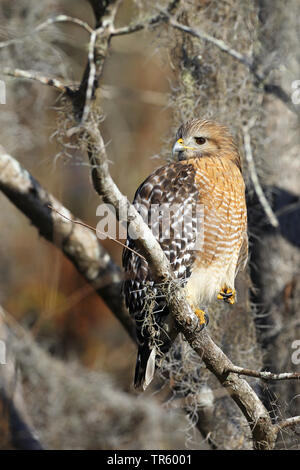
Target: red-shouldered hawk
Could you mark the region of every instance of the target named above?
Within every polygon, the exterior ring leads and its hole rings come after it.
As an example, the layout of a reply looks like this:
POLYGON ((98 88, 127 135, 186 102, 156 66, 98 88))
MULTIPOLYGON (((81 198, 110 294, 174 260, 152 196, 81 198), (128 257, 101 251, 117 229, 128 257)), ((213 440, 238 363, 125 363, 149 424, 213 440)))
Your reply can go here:
MULTIPOLYGON (((170 263, 175 276, 185 290, 187 299, 203 327, 207 324, 208 318, 204 311, 211 302, 217 298, 230 304, 234 304, 236 294, 234 285, 237 272, 246 264, 248 252, 247 219, 244 182, 241 171, 241 162, 237 147, 227 128, 213 121, 194 119, 182 125, 177 132, 172 154, 178 153, 178 161, 170 163, 157 169, 137 189, 133 204, 153 231, 170 263), (199 215, 198 207, 202 208, 199 215)), ((145 389, 152 379, 155 368, 155 358, 165 353, 170 345, 168 326, 164 329, 167 322, 168 310, 161 286, 153 281, 147 262, 130 250, 124 249, 123 256, 123 264, 126 274, 124 289, 127 307, 135 320, 139 345, 134 382, 136 387, 141 386, 145 389)), ((127 246, 138 251, 133 239, 128 235, 127 246)))

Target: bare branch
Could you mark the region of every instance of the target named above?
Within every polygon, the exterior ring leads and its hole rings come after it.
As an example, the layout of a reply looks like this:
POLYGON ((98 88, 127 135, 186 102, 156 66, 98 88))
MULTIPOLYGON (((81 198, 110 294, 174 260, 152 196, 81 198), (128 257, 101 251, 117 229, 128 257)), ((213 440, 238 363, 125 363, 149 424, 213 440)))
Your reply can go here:
POLYGON ((92 28, 85 22, 77 18, 72 17, 65 15, 60 15, 50 18, 36 26, 31 32, 19 38, 10 39, 6 41, 0 42, 0 49, 6 47, 17 44, 23 43, 24 39, 47 28, 47 27, 56 23, 69 22, 77 25, 83 28, 90 34, 93 32, 92 28))
POLYGON ((141 216, 129 202, 127 198, 121 193, 111 177, 109 169, 105 146, 100 132, 97 126, 90 122, 84 127, 90 138, 90 146, 89 159, 92 166, 92 177, 95 190, 103 199, 107 203, 112 204, 115 209, 117 217, 121 223, 130 223, 130 228, 136 236, 136 242, 142 250, 149 264, 155 278, 161 281, 169 280, 171 271, 170 265, 157 240, 150 229, 144 222, 141 216))
POLYGON ((189 343, 203 361, 208 369, 215 375, 221 384, 238 406, 247 420, 252 433, 254 448, 259 449, 270 449, 274 447, 277 435, 273 426, 268 412, 254 391, 248 383, 237 375, 227 372, 233 365, 229 358, 223 352, 211 339, 206 329, 199 334, 186 321, 184 324, 184 311, 176 311, 176 320, 183 324, 182 331, 189 343))
POLYGON ((168 16, 164 13, 161 13, 157 15, 142 23, 138 23, 130 25, 129 25, 115 29, 112 30, 111 35, 112 37, 116 36, 120 36, 130 34, 141 31, 148 27, 153 27, 167 21, 168 16))
POLYGON ((234 366, 227 370, 230 372, 235 373, 239 375, 244 375, 246 376, 259 378, 263 380, 271 380, 276 381, 300 379, 300 373, 293 372, 289 373, 274 373, 267 371, 258 371, 240 367, 236 366, 234 366))
POLYGON ((6 75, 16 78, 23 78, 36 81, 43 84, 48 86, 53 87, 59 91, 67 94, 70 90, 70 88, 58 79, 45 77, 34 71, 30 71, 18 69, 13 69, 6 67, 2 69, 1 68, 0 73, 6 75))
POLYGON ((255 123, 253 122, 243 126, 243 133, 245 154, 246 160, 248 164, 249 171, 253 186, 259 200, 268 218, 271 225, 276 228, 280 226, 277 218, 272 209, 264 193, 260 183, 258 177, 256 170, 252 152, 251 140, 249 130, 253 125, 255 123))
POLYGON ((57 23, 65 22, 69 22, 77 25, 81 27, 86 30, 89 34, 91 34, 93 30, 88 24, 80 19, 66 15, 59 15, 52 18, 50 18, 45 21, 39 25, 35 28, 34 28, 33 32, 37 32, 41 31, 50 25, 57 23))
POLYGON ((296 416, 287 419, 280 422, 275 425, 279 433, 281 430, 289 427, 293 427, 300 424, 300 416, 296 416))
MULTIPOLYGON (((93 97, 95 87, 96 71, 97 71, 95 61, 94 53, 96 41, 98 35, 103 34, 104 30, 103 28, 99 28, 93 31, 90 37, 88 52, 88 67, 89 71, 88 76, 86 94, 85 101, 83 110, 81 120, 84 123, 87 119, 90 111, 90 107, 91 101, 93 97)), ((109 41, 109 39, 106 40, 109 41)))

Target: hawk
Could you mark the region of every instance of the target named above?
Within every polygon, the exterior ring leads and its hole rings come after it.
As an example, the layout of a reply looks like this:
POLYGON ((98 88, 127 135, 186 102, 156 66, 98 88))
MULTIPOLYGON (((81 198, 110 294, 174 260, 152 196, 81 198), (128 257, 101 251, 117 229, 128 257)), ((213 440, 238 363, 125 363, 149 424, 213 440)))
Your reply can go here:
MULTIPOLYGON (((140 185, 136 192, 133 204, 153 232, 170 263, 174 276, 185 291, 187 299, 198 318, 201 329, 209 322, 205 310, 212 301, 219 299, 233 305, 236 299, 235 279, 237 272, 245 266, 248 257, 247 212, 245 198, 245 186, 242 174, 240 156, 234 140, 227 127, 210 120, 193 119, 181 125, 177 132, 172 154, 177 156, 176 160, 157 169, 140 185), (170 209, 166 218, 165 208, 170 209)), ((167 351, 171 342, 171 335, 168 326, 168 308, 161 286, 151 278, 151 272, 146 261, 131 250, 124 248, 123 255, 123 265, 126 273, 123 289, 127 306, 136 323, 138 350, 134 382, 135 386, 146 388, 153 378, 157 359, 167 351)), ((128 233, 127 246, 139 252, 133 239, 128 233)))

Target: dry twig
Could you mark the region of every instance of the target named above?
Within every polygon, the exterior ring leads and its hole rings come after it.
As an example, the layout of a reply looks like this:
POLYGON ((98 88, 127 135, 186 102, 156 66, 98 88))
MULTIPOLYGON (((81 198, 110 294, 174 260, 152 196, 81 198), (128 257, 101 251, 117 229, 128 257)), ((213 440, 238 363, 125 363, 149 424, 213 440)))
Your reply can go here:
POLYGON ((277 218, 272 209, 264 193, 259 180, 256 170, 252 152, 251 140, 249 131, 254 124, 254 120, 243 127, 243 135, 244 141, 245 157, 248 164, 249 171, 253 186, 256 193, 259 201, 263 208, 268 218, 271 225, 276 228, 280 226, 277 218))

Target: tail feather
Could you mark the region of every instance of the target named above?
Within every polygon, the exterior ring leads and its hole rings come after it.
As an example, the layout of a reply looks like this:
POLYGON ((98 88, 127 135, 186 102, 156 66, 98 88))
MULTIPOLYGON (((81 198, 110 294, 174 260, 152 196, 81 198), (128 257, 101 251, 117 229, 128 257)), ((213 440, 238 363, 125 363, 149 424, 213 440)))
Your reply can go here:
POLYGON ((154 346, 151 350, 147 345, 139 346, 138 352, 135 373, 134 382, 134 387, 138 388, 142 387, 144 391, 151 382, 153 378, 155 371, 155 367, 156 349, 154 346))

